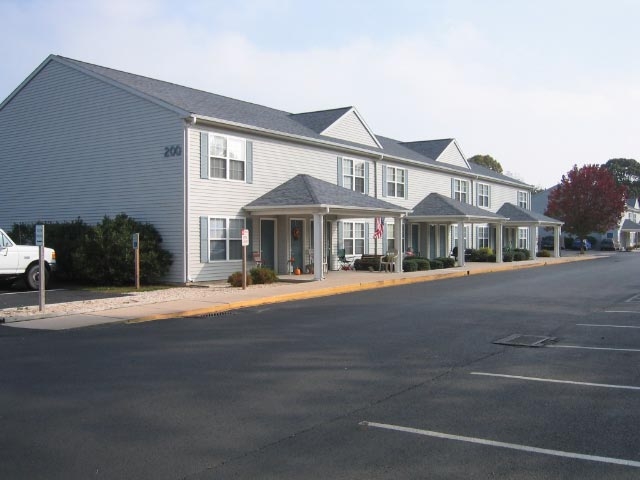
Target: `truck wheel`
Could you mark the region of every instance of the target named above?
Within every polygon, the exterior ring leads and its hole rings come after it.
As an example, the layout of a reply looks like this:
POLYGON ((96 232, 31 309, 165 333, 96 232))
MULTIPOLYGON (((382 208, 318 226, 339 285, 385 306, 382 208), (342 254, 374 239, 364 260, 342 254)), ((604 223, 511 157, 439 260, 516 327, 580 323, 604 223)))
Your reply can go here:
MULTIPOLYGON (((29 288, 33 290, 38 290, 40 285, 39 286, 40 278, 40 270, 38 264, 34 264, 27 269, 26 276, 26 282, 29 288)), ((45 268, 45 289, 47 288, 49 281, 49 273, 45 268)))

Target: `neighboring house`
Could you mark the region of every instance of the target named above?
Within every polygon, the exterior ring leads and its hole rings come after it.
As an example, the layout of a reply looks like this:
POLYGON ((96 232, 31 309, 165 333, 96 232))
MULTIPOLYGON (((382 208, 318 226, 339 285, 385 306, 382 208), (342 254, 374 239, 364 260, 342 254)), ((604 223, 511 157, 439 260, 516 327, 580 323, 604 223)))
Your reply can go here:
MULTIPOLYGON (((597 249, 600 242, 604 237, 612 240, 623 249, 630 249, 638 247, 640 243, 640 224, 636 223, 640 220, 640 207, 637 197, 633 199, 628 199, 625 210, 617 226, 604 233, 592 232, 588 235, 594 238, 597 243, 592 247, 597 249)), ((547 209, 549 193, 555 186, 537 193, 532 196, 532 207, 534 211, 540 214, 544 213, 547 209)), ((539 239, 550 234, 549 229, 541 226, 538 233, 539 239)))
MULTIPOLYGON (((506 244, 536 250, 535 217, 530 219, 532 186, 467 161, 455 139, 402 142, 374 134, 355 107, 295 114, 54 55, 48 57, 0 106, 0 153, 5 181, 0 192, 0 225, 9 229, 14 222, 73 220, 80 217, 89 224, 122 212, 155 225, 175 259, 166 280, 176 282, 223 280, 242 267, 241 229, 250 229, 249 252, 260 252, 261 262, 281 273, 310 264, 339 268, 338 251, 352 257, 368 253, 383 253, 394 247, 402 252, 409 247, 427 257, 448 256, 461 235, 466 248, 492 247, 499 253, 506 244), (383 237, 374 239, 375 218, 384 218, 383 237)), ((558 231, 561 222, 544 219, 558 231)), ((322 279, 323 269, 315 268, 315 279, 322 279)), ((464 263, 464 248, 459 249, 459 262, 464 263)))

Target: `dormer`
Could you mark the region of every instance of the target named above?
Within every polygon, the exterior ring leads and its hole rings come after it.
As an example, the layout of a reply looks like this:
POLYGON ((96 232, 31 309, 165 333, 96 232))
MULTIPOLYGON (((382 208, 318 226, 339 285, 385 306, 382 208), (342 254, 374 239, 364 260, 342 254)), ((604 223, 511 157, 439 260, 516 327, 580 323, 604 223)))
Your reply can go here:
POLYGON ((400 144, 435 161, 469 169, 470 167, 464 155, 455 139, 441 139, 435 140, 408 142, 403 142, 400 144))

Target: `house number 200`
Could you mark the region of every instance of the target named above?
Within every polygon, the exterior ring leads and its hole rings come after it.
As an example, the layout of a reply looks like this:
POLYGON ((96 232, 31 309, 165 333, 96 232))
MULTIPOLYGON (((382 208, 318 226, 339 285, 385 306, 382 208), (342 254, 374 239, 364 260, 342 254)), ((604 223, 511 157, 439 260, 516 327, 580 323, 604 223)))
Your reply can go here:
POLYGON ((182 150, 180 145, 174 145, 166 147, 165 148, 164 157, 172 157, 179 156, 182 154, 182 150))

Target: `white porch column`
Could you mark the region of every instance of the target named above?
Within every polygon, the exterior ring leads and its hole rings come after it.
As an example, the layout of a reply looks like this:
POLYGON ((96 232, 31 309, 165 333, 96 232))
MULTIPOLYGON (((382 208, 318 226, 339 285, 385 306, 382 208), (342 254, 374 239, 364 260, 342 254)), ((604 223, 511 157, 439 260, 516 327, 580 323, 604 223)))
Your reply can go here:
POLYGON ((561 235, 561 227, 559 226, 555 226, 554 229, 554 255, 555 259, 560 257, 561 249, 560 241, 561 235))
POLYGON ((464 222, 459 222, 458 225, 458 266, 463 267, 465 264, 465 248, 466 250, 465 241, 465 237, 464 222))
POLYGON ((499 222, 496 226, 496 246, 495 244, 496 263, 503 263, 503 225, 499 222))
POLYGON ((323 241, 324 235, 324 215, 316 213, 313 214, 314 226, 313 250, 314 276, 314 280, 324 280, 324 267, 323 263, 324 253, 323 241))
POLYGON ((394 271, 397 273, 402 272, 402 260, 404 255, 402 241, 403 220, 402 217, 394 217, 394 244, 398 253, 396 257, 395 262, 394 271))
POLYGON ((532 225, 530 226, 529 227, 529 248, 530 256, 531 260, 536 258, 537 243, 537 226, 532 225))

